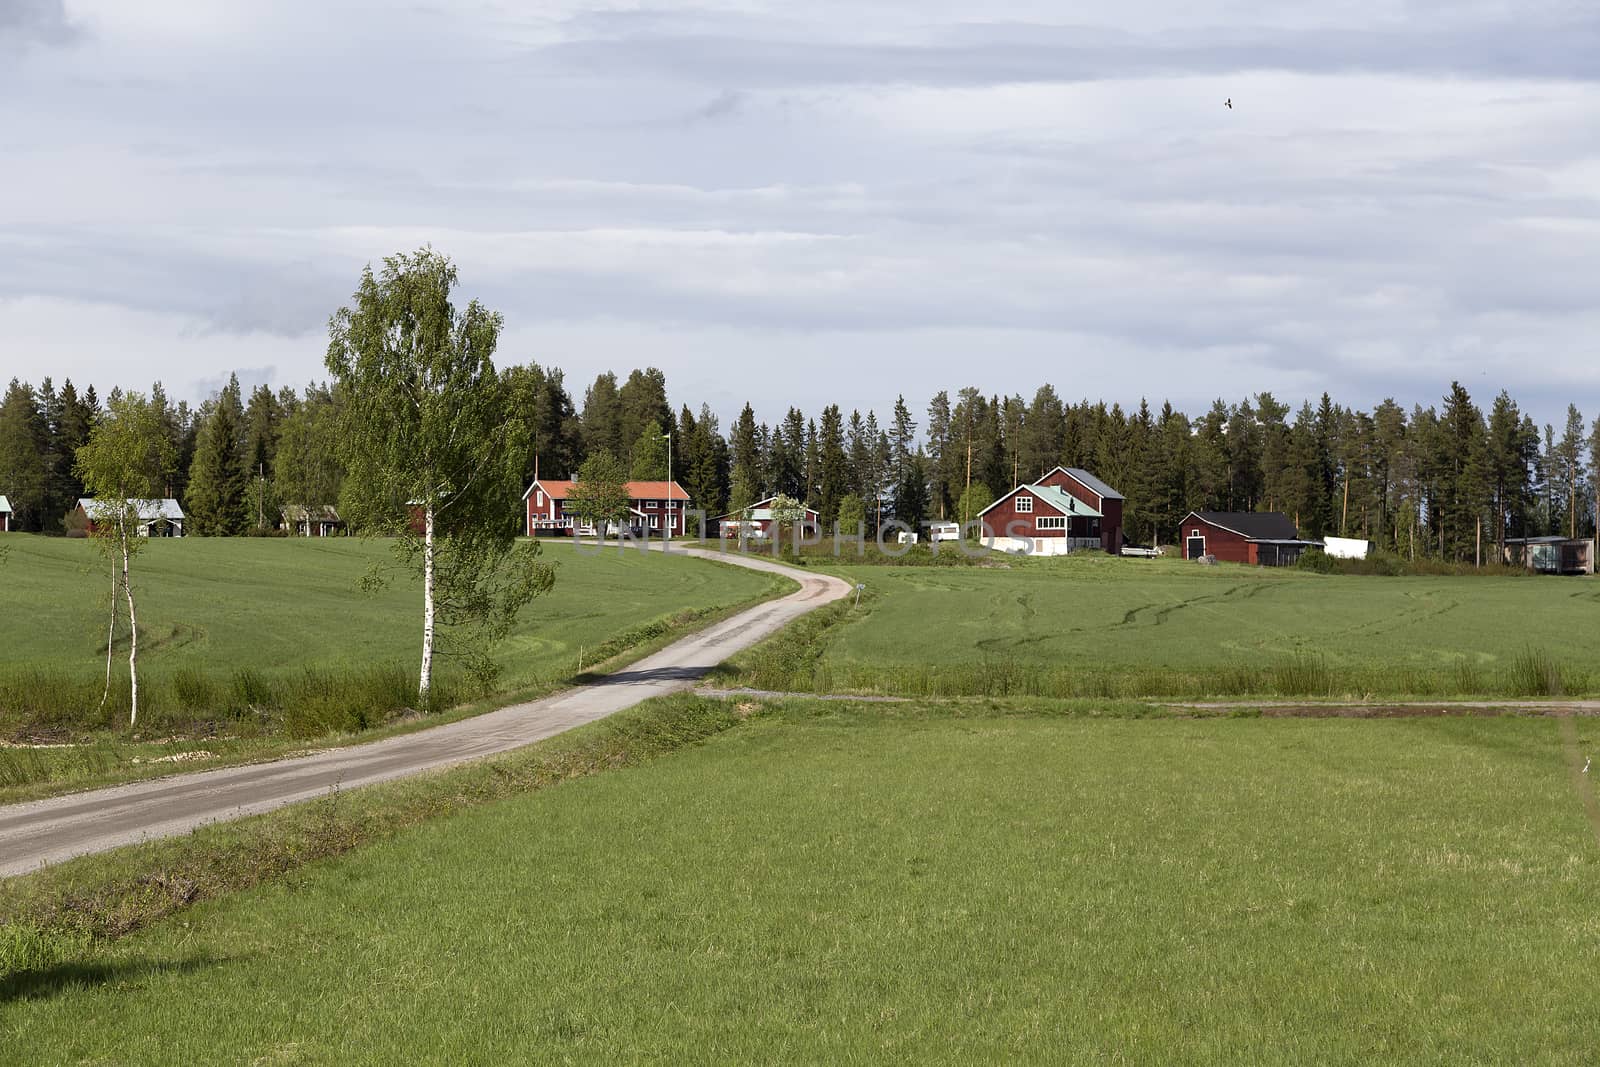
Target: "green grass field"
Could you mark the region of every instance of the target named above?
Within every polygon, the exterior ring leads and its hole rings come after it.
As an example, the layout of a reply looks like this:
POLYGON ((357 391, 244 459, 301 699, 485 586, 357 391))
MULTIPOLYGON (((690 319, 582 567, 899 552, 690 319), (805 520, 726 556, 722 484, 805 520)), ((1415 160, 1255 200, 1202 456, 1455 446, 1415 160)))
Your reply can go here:
MULTIPOLYGON (((1272 696, 1531 696, 1588 693, 1600 686, 1592 649, 1600 627, 1600 582, 1580 578, 1342 576, 1227 565, 1206 568, 1178 561, 1117 559, 1094 554, 1054 560, 1019 560, 1008 568, 825 566, 868 589, 861 606, 798 648, 776 650, 749 679, 767 688, 898 693, 906 695, 1009 695, 1139 697, 1272 696), (1525 662, 1531 649, 1545 662, 1525 662)), ((760 655, 739 661, 753 669, 760 655)))
MULTIPOLYGON (((1019 706, 849 705, 787 702, 675 755, 470 810, 248 892, 209 902, 73 961, 0 983, 0 1058, 17 1062, 867 1062, 1592 1063, 1600 1032, 1593 1001, 1600 960, 1600 850, 1574 790, 1562 725, 1550 718, 1335 720, 1069 718, 1019 706)), ((1576 744, 1600 745, 1594 720, 1581 720, 1576 744)), ((685 702, 627 714, 670 715, 685 702)))
MULTIPOLYGON (((149 710, 155 718, 239 710, 229 707, 245 671, 269 691, 292 685, 335 704, 347 691, 365 688, 402 700, 413 689, 420 650, 420 584, 401 575, 385 591, 368 595, 357 581, 374 563, 391 559, 389 544, 358 539, 204 539, 154 540, 134 564, 141 623, 141 677, 149 710)), ((573 676, 582 654, 588 664, 656 635, 664 623, 747 601, 777 588, 772 577, 682 557, 611 552, 588 557, 565 543, 546 545, 546 557, 559 567, 554 591, 528 605, 511 637, 497 651, 501 692, 537 689, 573 676)), ((6 607, 0 612, 0 730, 14 735, 39 721, 63 726, 115 724, 116 718, 93 713, 102 691, 109 581, 92 545, 86 541, 20 535, 7 536, 8 559, 0 565, 6 607)), ((126 716, 126 637, 118 640, 116 693, 126 716)), ((370 694, 350 691, 349 700, 367 700, 370 694)))

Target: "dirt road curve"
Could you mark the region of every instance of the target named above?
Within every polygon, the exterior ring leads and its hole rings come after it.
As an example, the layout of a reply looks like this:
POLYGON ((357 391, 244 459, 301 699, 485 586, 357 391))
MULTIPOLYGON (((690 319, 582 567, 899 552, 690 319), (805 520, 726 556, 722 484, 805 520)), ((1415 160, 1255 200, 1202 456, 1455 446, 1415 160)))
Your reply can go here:
POLYGON ((274 762, 196 773, 0 807, 0 878, 79 855, 102 851, 141 840, 181 834, 205 824, 255 814, 326 794, 331 787, 350 788, 407 776, 518 748, 601 718, 655 696, 687 689, 730 655, 758 642, 794 619, 851 591, 845 580, 786 567, 770 560, 688 549, 672 550, 793 577, 803 588, 785 597, 755 606, 672 645, 600 681, 538 700, 398 737, 274 762))

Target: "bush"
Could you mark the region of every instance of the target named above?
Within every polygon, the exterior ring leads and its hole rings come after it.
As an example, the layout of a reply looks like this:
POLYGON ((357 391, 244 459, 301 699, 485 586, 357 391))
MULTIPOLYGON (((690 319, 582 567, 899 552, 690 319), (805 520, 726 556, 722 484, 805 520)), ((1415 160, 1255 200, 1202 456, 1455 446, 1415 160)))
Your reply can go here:
POLYGON ((1303 553, 1295 563, 1295 568, 1299 570, 1325 574, 1337 573, 1340 569, 1337 561, 1320 549, 1310 549, 1303 553))

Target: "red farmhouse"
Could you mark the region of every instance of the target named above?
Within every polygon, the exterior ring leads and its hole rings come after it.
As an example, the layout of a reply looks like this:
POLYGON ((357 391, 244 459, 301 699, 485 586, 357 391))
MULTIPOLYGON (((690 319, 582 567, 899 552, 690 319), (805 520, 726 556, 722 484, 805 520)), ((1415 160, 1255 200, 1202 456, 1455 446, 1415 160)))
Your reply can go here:
POLYGON ((1179 532, 1185 559, 1195 560, 1210 556, 1219 561, 1268 566, 1285 566, 1294 563, 1307 548, 1320 547, 1320 543, 1301 539, 1296 524, 1281 512, 1237 513, 1191 511, 1182 521, 1179 532))
MULTIPOLYGON (((683 536, 688 495, 676 481, 631 481, 626 484, 630 499, 631 527, 636 534, 661 537, 664 531, 674 537, 683 536)), ((575 482, 570 480, 536 479, 524 494, 527 534, 571 535, 575 532, 591 536, 594 530, 575 516, 566 514, 565 502, 575 482)))
POLYGON ((1123 496, 1085 469, 1056 467, 1035 481, 1015 487, 979 514, 985 541, 993 547, 1013 551, 1027 550, 1036 555, 1053 555, 1097 548, 1116 555, 1122 548, 1123 496))

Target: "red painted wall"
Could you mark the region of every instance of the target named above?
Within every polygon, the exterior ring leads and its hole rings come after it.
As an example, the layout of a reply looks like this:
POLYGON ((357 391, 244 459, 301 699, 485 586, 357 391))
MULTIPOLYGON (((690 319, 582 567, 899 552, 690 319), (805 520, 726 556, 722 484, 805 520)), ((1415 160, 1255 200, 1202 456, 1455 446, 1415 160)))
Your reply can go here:
MULTIPOLYGON (((573 531, 563 528, 547 528, 537 531, 534 522, 555 519, 564 516, 562 502, 546 492, 542 506, 537 503, 540 491, 536 486, 525 499, 525 529, 529 537, 539 532, 547 536, 564 536, 573 531)), ((670 523, 672 535, 676 537, 683 534, 687 502, 677 501, 678 507, 670 513, 666 511, 662 500, 642 501, 634 498, 630 505, 643 512, 647 518, 639 521, 646 526, 648 533, 657 534, 670 523), (648 516, 656 516, 660 525, 656 530, 648 529, 648 516)))
POLYGON ((1220 561, 1248 564, 1254 563, 1254 547, 1244 537, 1206 522, 1191 513, 1180 526, 1178 543, 1181 552, 1187 559, 1187 545, 1189 536, 1194 529, 1199 528, 1206 539, 1205 551, 1220 561))
POLYGON ((1103 514, 1100 526, 1102 549, 1112 554, 1119 554, 1122 546, 1123 536, 1123 500, 1106 499, 1062 470, 1057 469, 1044 476, 1037 484, 1053 486, 1103 514))
POLYGON ((1037 530, 1034 521, 1038 515, 1056 516, 1058 512, 1041 501, 1033 494, 1023 490, 1005 497, 991 510, 982 517, 986 535, 995 537, 1022 536, 1034 538, 1066 537, 1067 530, 1037 530), (1017 496, 1026 496, 1033 500, 1034 511, 1030 513, 1016 511, 1015 502, 1017 496), (1017 524, 1015 532, 1011 531, 1013 523, 1017 524))
POLYGON ((1123 540, 1123 501, 1116 499, 1103 500, 1102 510, 1104 517, 1101 524, 1101 537, 1103 549, 1112 554, 1120 554, 1123 540))

